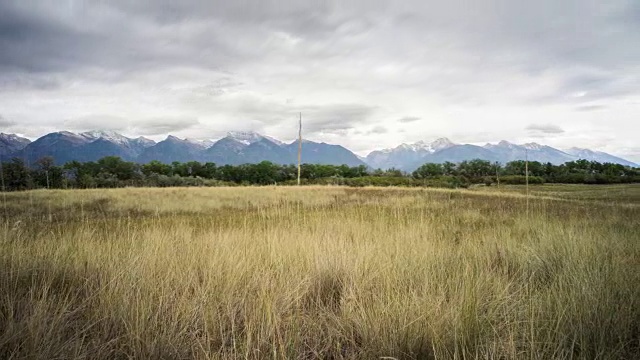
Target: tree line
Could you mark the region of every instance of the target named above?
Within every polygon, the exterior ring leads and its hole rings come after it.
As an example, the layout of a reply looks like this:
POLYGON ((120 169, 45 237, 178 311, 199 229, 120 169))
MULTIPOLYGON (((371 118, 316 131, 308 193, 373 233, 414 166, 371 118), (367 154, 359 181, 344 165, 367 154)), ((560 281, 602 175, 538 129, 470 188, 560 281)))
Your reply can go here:
MULTIPOLYGON (((125 161, 118 157, 108 156, 94 162, 70 162, 57 167, 51 157, 46 157, 29 166, 20 158, 0 162, 2 190, 11 191, 44 188, 109 188, 131 186, 169 187, 176 186, 289 185, 295 184, 297 180, 297 165, 281 165, 265 161, 254 164, 232 165, 219 165, 210 162, 202 163, 195 161, 166 164, 157 161, 141 164, 125 161)), ((477 159, 458 163, 446 162, 441 164, 429 163, 422 165, 410 174, 397 169, 373 170, 363 165, 352 167, 345 165, 301 164, 301 178, 303 184, 326 184, 354 186, 409 186, 466 187, 472 184, 525 184, 526 165, 524 161, 513 161, 503 165, 477 159)), ((529 183, 563 183, 604 184, 640 182, 640 169, 614 164, 583 160, 577 160, 558 165, 534 161, 528 162, 529 183)))

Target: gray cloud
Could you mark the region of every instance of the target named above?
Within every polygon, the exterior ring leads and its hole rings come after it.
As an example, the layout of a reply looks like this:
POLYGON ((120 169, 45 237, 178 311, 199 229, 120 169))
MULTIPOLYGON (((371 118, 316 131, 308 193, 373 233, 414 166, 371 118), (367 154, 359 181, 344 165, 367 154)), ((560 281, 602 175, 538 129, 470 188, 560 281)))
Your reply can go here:
POLYGON ((421 119, 422 118, 411 116, 406 116, 399 119, 398 118, 398 122, 403 123, 408 123, 417 121, 421 119))
POLYGON ((305 106, 301 109, 305 119, 303 125, 306 133, 344 133, 344 131, 356 128, 358 125, 362 124, 374 113, 376 108, 372 106, 361 105, 357 104, 332 104, 334 105, 316 106, 305 106))
POLYGON ((388 132, 389 131, 386 127, 382 126, 375 126, 366 133, 369 134, 384 134, 388 132))
POLYGON ((239 81, 233 79, 229 77, 222 77, 211 82, 205 85, 193 87, 191 90, 195 95, 208 97, 217 96, 228 94, 233 92, 243 85, 243 83, 239 81))
POLYGON ((562 128, 557 125, 549 124, 531 124, 525 128, 530 131, 535 133, 554 134, 560 134, 565 132, 562 128))
POLYGON ((158 117, 154 118, 143 119, 134 123, 136 124, 132 126, 131 131, 137 134, 151 136, 171 133, 181 131, 195 126, 200 123, 197 118, 183 117, 158 117))
POLYGON ((18 89, 23 89, 47 91, 59 89, 62 85, 62 81, 55 75, 20 73, 4 73, 0 71, 0 92, 14 91, 18 89))
MULTIPOLYGON (((638 101, 640 86, 640 1, 620 0, 587 3, 579 0, 526 2, 495 0, 409 1, 399 4, 390 0, 337 2, 263 1, 186 1, 70 0, 61 4, 44 0, 0 1, 0 113, 19 122, 17 131, 30 134, 47 129, 97 127, 152 135, 175 130, 189 136, 217 136, 228 130, 257 130, 290 137, 297 112, 303 111, 306 134, 360 148, 382 141, 403 142, 417 133, 457 133, 470 138, 482 131, 516 137, 526 125, 545 118, 562 119, 551 125, 561 130, 569 123, 597 124, 598 110, 606 107, 613 119, 607 124, 612 129, 630 129, 638 115, 638 107, 621 108, 618 104, 638 101), (384 127, 388 132, 366 133, 375 126, 384 127), (435 121, 426 122, 405 114, 417 114, 435 121), (506 127, 505 119, 518 119, 506 127)), ((528 136, 568 134, 550 129, 528 129, 528 136)), ((630 131, 617 131, 617 135, 631 143, 630 131)))
POLYGON ((63 130, 80 131, 88 131, 96 129, 118 131, 126 132, 130 125, 129 120, 121 117, 102 114, 92 114, 70 119, 68 119, 63 122, 63 130))
POLYGON ((165 116, 146 118, 128 119, 121 117, 102 114, 92 114, 64 121, 64 129, 74 131, 87 131, 96 129, 117 131, 133 135, 144 135, 148 136, 161 135, 185 130, 191 128, 200 124, 199 120, 191 117, 176 117, 165 116))
MULTIPOLYGON (((431 92, 446 99, 482 104, 493 91, 502 92, 502 88, 487 89, 486 83, 510 82, 495 75, 496 69, 533 75, 555 74, 556 88, 530 97, 537 101, 562 101, 596 99, 624 96, 638 90, 640 77, 620 67, 634 67, 640 57, 640 38, 634 30, 640 30, 640 6, 635 2, 620 0, 607 5, 586 5, 576 0, 559 2, 548 0, 530 3, 481 0, 470 7, 463 0, 454 0, 446 4, 434 2, 412 2, 398 6, 389 1, 379 1, 374 5, 360 0, 344 6, 329 2, 312 3, 264 1, 260 3, 215 1, 152 2, 148 1, 70 1, 68 6, 32 0, 23 2, 8 1, 0 4, 0 68, 7 72, 46 74, 60 72, 98 76, 104 81, 126 81, 132 72, 146 72, 168 67, 192 67, 206 69, 235 69, 267 63, 280 70, 281 65, 311 67, 314 62, 349 64, 350 58, 363 59, 362 65, 375 68, 390 62, 401 74, 416 68, 421 70, 418 76, 406 74, 394 86, 429 87, 431 92), (432 71, 423 65, 448 66, 448 71, 432 71), (416 50, 427 47, 444 48, 438 54, 416 50), (398 59, 396 54, 409 55, 404 59, 398 59)), ((33 79, 22 84, 36 86, 58 86, 50 79, 33 79)), ((215 95, 225 90, 219 86, 203 85, 200 90, 215 95)))
POLYGON ((581 105, 583 106, 578 106, 574 109, 577 111, 583 112, 596 111, 603 110, 607 108, 606 106, 602 105, 581 105))
POLYGON ((0 116, 0 127, 2 127, 4 128, 12 126, 16 124, 16 122, 11 120, 7 119, 1 115, 0 116))

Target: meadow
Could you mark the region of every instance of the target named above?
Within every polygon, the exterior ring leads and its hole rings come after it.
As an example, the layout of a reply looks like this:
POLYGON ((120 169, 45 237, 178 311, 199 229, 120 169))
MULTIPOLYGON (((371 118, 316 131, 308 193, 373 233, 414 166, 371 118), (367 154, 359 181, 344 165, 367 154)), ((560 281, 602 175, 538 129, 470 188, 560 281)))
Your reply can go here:
POLYGON ((640 185, 583 186, 534 186, 527 197, 522 186, 482 187, 469 190, 323 187, 141 188, 86 190, 41 190, 1 194, 0 265, 0 359, 317 359, 631 359, 640 357, 640 185))

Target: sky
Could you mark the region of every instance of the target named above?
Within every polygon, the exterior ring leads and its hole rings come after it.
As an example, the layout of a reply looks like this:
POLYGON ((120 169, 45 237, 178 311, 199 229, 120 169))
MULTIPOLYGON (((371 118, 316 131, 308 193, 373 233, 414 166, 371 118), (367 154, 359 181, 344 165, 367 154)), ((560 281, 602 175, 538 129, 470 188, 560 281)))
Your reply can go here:
POLYGON ((255 131, 287 141, 296 138, 298 113, 302 112, 304 138, 343 145, 361 155, 373 150, 448 136, 453 142, 481 144, 506 140, 517 143, 536 142, 561 148, 582 147, 605 151, 640 162, 640 0, 520 0, 296 1, 271 0, 251 1, 218 1, 62 0, 58 1, 0 0, 0 131, 19 134, 33 139, 53 131, 113 130, 129 136, 144 136, 158 140, 169 134, 196 139, 218 139, 230 131, 255 131))

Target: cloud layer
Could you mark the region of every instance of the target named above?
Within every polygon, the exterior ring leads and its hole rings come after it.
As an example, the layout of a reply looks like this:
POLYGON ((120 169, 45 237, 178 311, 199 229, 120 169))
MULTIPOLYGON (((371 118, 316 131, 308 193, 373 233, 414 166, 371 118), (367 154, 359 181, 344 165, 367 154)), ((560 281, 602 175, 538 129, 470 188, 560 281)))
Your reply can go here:
POLYGON ((604 3, 575 0, 509 1, 496 0, 462 1, 353 2, 325 1, 128 1, 68 0, 61 2, 26 0, 0 1, 0 127, 33 137, 52 130, 69 129, 108 128, 130 134, 161 137, 170 132, 186 137, 218 137, 230 130, 259 130, 281 138, 295 138, 298 112, 303 112, 305 136, 323 141, 338 142, 363 153, 376 147, 446 136, 460 141, 479 142, 500 140, 527 141, 547 134, 550 145, 592 147, 640 159, 634 134, 640 130, 640 3, 632 0, 615 0, 604 3))

